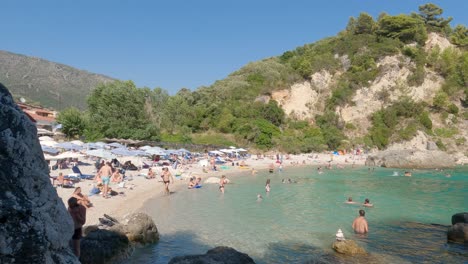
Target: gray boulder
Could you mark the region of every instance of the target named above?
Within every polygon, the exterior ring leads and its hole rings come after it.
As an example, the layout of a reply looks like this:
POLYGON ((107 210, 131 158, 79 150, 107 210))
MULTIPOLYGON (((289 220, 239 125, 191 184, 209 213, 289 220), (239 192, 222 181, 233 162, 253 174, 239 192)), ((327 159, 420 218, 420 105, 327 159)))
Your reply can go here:
POLYGON ((335 251, 341 254, 348 255, 354 255, 367 254, 367 252, 354 241, 352 240, 346 240, 342 241, 337 241, 333 242, 332 247, 335 251))
POLYGON ((426 145, 426 149, 431 151, 434 150, 438 150, 438 147, 436 143, 432 141, 427 141, 426 145))
POLYGON ((79 263, 77 258, 73 254, 68 244, 73 234, 73 222, 64 205, 51 184, 49 177, 48 166, 45 160, 38 140, 36 127, 14 102, 12 96, 4 86, 0 83, 0 234, 0 263, 79 263))
POLYGON ((170 260, 169 264, 249 264, 256 263, 247 254, 239 252, 232 248, 228 247, 216 247, 216 248, 209 250, 206 254, 202 255, 197 255, 183 256, 175 257, 170 260))
POLYGON ((89 233, 88 235, 81 240, 81 255, 80 259, 83 264, 100 264, 113 263, 125 260, 132 254, 134 249, 125 235, 111 230, 100 229, 89 233))
POLYGON ((449 227, 447 234, 447 239, 449 242, 462 243, 468 243, 468 224, 464 223, 456 223, 456 224, 449 227))
POLYGON ((128 216, 123 220, 123 225, 117 225, 115 228, 124 233, 128 237, 129 241, 137 243, 144 244, 154 243, 159 241, 159 235, 158 230, 154 222, 151 217, 144 213, 136 213, 128 216))
POLYGON ((434 150, 435 151, 419 150, 408 150, 404 149, 402 150, 389 150, 381 151, 373 155, 369 155, 366 161, 366 166, 379 166, 391 168, 421 169, 451 168, 455 167, 455 159, 450 155, 442 151, 434 150))

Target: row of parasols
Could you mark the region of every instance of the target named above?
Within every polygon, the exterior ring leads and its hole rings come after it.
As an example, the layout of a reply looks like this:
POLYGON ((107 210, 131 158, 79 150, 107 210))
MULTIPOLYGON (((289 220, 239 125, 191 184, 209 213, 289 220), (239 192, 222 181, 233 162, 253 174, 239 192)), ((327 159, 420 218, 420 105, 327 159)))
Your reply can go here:
POLYGON ((70 158, 78 158, 86 156, 92 156, 107 159, 113 159, 119 156, 148 156, 157 155, 164 156, 174 154, 181 155, 190 154, 190 151, 182 148, 177 150, 171 150, 173 149, 166 150, 159 147, 145 146, 141 147, 138 149, 130 149, 119 143, 115 142, 111 143, 97 142, 87 143, 77 140, 58 143, 48 136, 39 137, 40 144, 46 160, 54 160, 70 158))

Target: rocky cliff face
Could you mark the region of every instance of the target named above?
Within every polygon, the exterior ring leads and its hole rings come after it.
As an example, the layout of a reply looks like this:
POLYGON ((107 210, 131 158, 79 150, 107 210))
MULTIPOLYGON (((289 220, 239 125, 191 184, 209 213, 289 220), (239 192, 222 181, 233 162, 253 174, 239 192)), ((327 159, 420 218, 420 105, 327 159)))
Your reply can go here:
POLYGON ((48 174, 48 167, 44 159, 42 151, 37 138, 37 132, 35 126, 15 104, 8 90, 0 83, 0 219, 0 263, 79 263, 67 245, 73 233, 73 222, 50 182, 48 174))

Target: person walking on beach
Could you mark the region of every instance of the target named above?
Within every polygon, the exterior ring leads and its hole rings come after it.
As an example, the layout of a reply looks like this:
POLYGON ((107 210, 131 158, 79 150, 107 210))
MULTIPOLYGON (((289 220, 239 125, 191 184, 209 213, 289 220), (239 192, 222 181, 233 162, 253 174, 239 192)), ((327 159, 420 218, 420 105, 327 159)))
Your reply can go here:
POLYGON ((222 176, 219 183, 219 189, 221 193, 224 193, 225 189, 225 184, 227 183, 226 178, 225 174, 224 176, 223 174, 222 176))
POLYGON ((101 176, 103 187, 102 195, 104 198, 108 198, 108 186, 110 182, 110 178, 112 174, 112 168, 110 164, 110 162, 106 162, 104 166, 100 169, 99 173, 101 176))
POLYGON ((86 220, 86 208, 78 203, 78 199, 74 197, 70 197, 68 201, 68 211, 73 220, 74 226, 74 233, 72 237, 72 245, 74 254, 79 258, 80 256, 80 240, 82 237, 82 226, 85 224, 86 220))
POLYGON ((267 193, 271 192, 270 191, 270 179, 267 179, 265 188, 267 193))
POLYGON ((361 209, 360 211, 359 209, 359 216, 353 221, 352 226, 353 230, 358 234, 364 234, 368 233, 368 224, 366 219, 365 218, 365 211, 361 209))
POLYGON ((165 166, 162 170, 162 174, 163 182, 165 186, 165 193, 169 195, 170 194, 169 185, 172 181, 173 183, 173 177, 171 173, 170 173, 168 168, 166 167, 165 166))

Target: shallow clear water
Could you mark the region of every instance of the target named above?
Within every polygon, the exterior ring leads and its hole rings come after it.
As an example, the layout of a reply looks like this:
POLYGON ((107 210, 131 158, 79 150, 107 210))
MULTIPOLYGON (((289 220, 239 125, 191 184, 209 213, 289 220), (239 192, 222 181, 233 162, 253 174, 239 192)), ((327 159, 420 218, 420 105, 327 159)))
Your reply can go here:
POLYGON ((466 246, 446 244, 446 227, 430 224, 451 225, 451 215, 468 210, 467 196, 468 168, 450 169, 451 177, 445 177, 445 172, 429 171, 413 171, 413 177, 395 176, 404 174, 402 170, 376 168, 370 171, 366 168, 338 170, 327 170, 319 175, 314 167, 287 168, 281 173, 262 172, 255 176, 247 174, 231 178, 233 184, 227 185, 225 195, 219 194, 217 184, 206 184, 200 189, 178 191, 172 195, 157 197, 146 205, 147 211, 155 220, 162 238, 158 244, 137 250, 129 263, 166 263, 174 256, 205 253, 209 249, 219 245, 229 246, 248 254, 258 263, 304 263, 321 254, 331 254, 331 244, 338 228, 342 229, 346 237, 355 240, 368 251, 378 256, 385 262, 400 263, 464 263, 468 258, 466 246), (365 209, 370 231, 367 237, 359 237, 353 234, 351 224, 360 209, 365 209), (350 196, 356 201, 363 202, 366 197, 374 204, 373 208, 344 204, 345 199, 350 196), (271 192, 266 195, 264 186, 267 178, 271 178, 271 192), (280 183, 283 178, 290 178, 298 183, 288 184, 280 183), (263 195, 263 201, 257 201, 257 194, 263 195))

